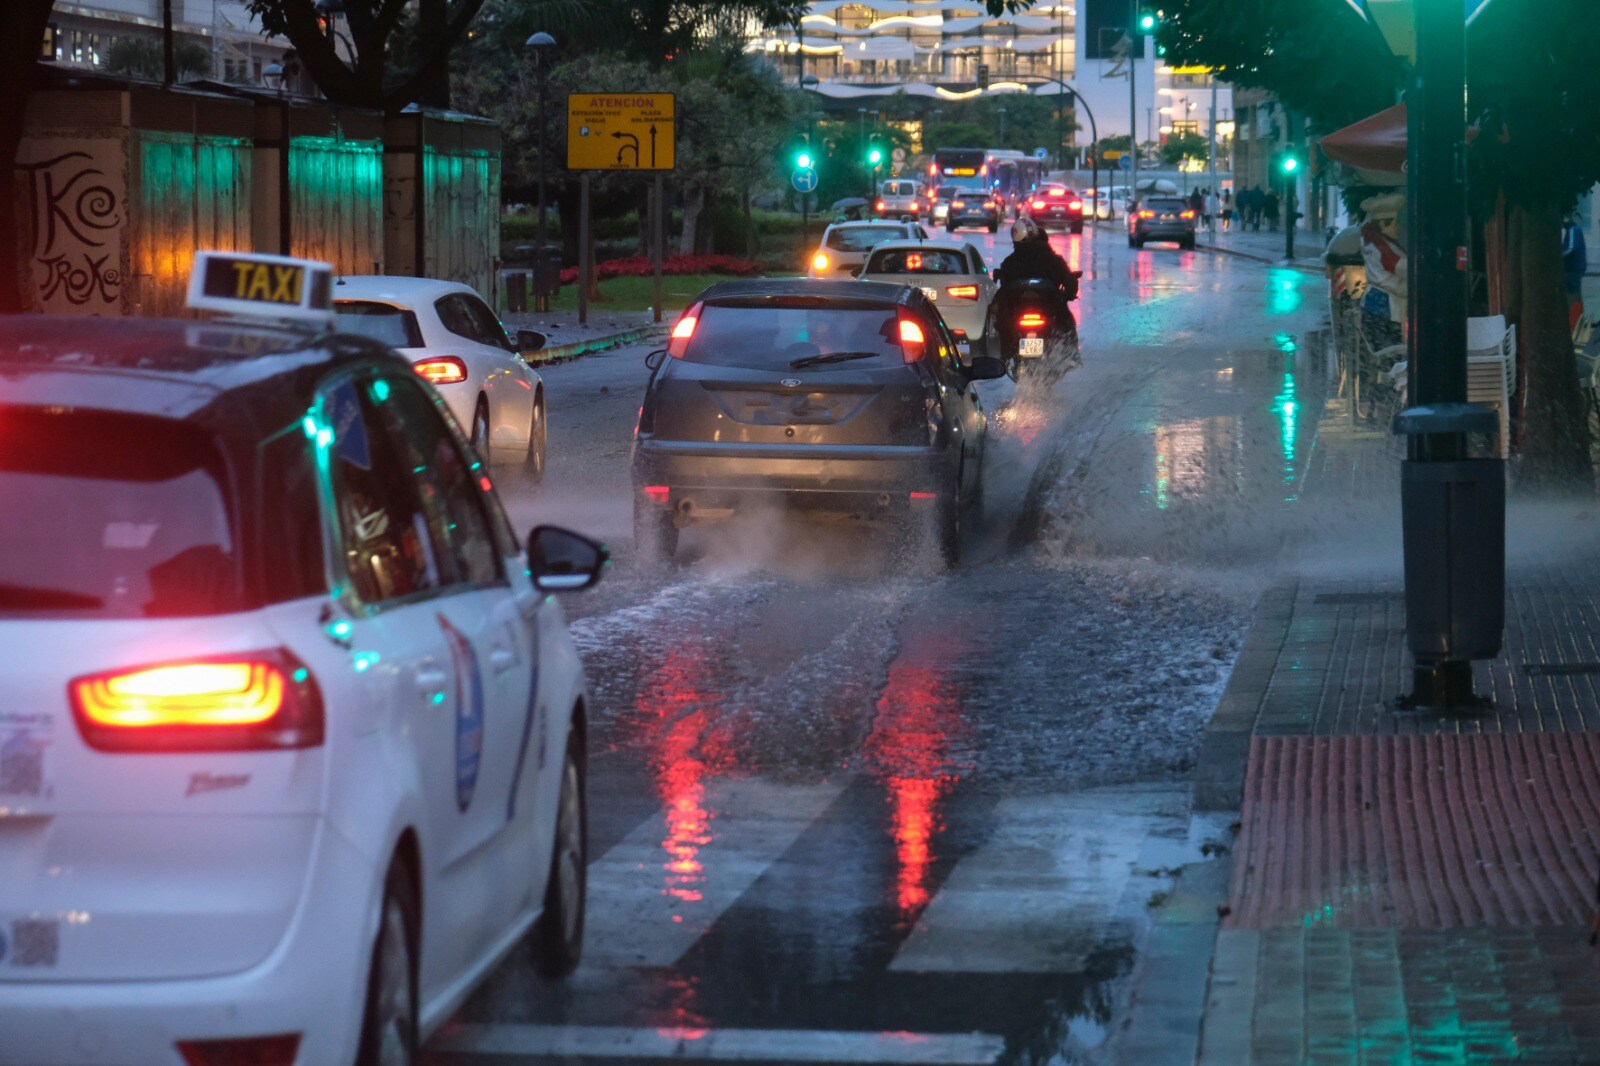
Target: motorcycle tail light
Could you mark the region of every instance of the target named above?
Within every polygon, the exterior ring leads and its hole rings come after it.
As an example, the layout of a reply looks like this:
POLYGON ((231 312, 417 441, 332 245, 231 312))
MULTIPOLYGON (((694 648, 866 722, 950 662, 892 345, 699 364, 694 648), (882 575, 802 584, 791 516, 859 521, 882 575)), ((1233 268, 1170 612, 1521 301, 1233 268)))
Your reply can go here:
POLYGON ((1042 329, 1046 324, 1044 316, 1037 312, 1023 312, 1017 320, 1019 328, 1026 330, 1035 329, 1042 329))
POLYGON ((978 287, 975 285, 957 285, 947 287, 947 292, 951 297, 972 300, 976 300, 978 296, 978 287))

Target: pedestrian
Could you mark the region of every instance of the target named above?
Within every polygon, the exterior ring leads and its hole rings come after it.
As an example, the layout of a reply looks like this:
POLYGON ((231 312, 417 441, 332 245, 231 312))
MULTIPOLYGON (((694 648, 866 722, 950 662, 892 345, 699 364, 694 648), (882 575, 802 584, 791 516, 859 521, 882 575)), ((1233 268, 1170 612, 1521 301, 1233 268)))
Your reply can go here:
POLYGON ((1231 190, 1224 188, 1221 194, 1221 214, 1224 232, 1230 230, 1234 211, 1234 202, 1231 190))
POLYGON ((1563 240, 1563 270, 1565 281, 1565 289, 1569 302, 1569 328, 1575 331, 1584 311, 1582 291, 1583 280, 1588 268, 1585 237, 1579 219, 1574 215, 1567 219, 1563 240))
POLYGON ((1252 226, 1256 219, 1256 192, 1253 187, 1246 187, 1239 194, 1236 200, 1240 214, 1241 231, 1252 226))
POLYGON ((1275 189, 1269 189, 1263 194, 1262 203, 1262 211, 1272 232, 1277 232, 1281 205, 1279 196, 1275 189))
POLYGON ((1197 218, 1203 214, 1204 208, 1204 195, 1201 189, 1197 188, 1191 192, 1189 199, 1189 207, 1194 213, 1197 218))
POLYGON ((1208 189, 1205 201, 1205 220, 1208 230, 1214 231, 1222 210, 1219 198, 1214 190, 1208 189))

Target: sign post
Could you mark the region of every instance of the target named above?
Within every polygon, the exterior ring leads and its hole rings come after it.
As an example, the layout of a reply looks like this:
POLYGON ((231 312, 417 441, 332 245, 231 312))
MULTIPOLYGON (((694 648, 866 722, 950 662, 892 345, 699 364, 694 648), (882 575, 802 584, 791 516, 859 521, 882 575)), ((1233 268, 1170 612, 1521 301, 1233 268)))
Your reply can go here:
POLYGON ((569 93, 567 99, 567 169, 581 172, 579 324, 587 324, 589 289, 594 283, 590 233, 590 188, 592 171, 655 172, 652 200, 655 215, 655 239, 649 242, 654 260, 653 309, 655 321, 662 321, 662 275, 665 238, 665 204, 661 173, 675 169, 676 129, 675 93, 569 93))
POLYGON ((815 167, 799 166, 791 173, 791 184, 800 195, 802 214, 802 250, 809 246, 809 200, 811 192, 816 188, 818 177, 815 167))

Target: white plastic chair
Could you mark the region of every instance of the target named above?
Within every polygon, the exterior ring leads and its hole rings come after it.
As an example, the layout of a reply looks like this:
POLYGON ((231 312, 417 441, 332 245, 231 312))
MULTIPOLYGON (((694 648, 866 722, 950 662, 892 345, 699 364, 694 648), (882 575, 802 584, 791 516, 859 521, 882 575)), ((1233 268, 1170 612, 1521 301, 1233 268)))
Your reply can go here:
POLYGON ((1502 458, 1508 457, 1510 398, 1515 391, 1516 371, 1516 328, 1508 326, 1504 315, 1469 318, 1467 324, 1467 401, 1496 409, 1499 420, 1499 451, 1502 458))

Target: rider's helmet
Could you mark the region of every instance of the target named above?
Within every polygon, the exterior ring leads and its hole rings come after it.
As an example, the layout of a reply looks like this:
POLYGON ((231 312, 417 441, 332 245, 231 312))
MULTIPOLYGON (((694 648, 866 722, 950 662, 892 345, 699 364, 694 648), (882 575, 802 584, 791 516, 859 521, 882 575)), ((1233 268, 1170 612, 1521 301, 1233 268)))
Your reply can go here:
POLYGON ((1010 232, 1013 242, 1018 245, 1028 241, 1047 239, 1044 231, 1031 218, 1019 218, 1012 224, 1010 232))

